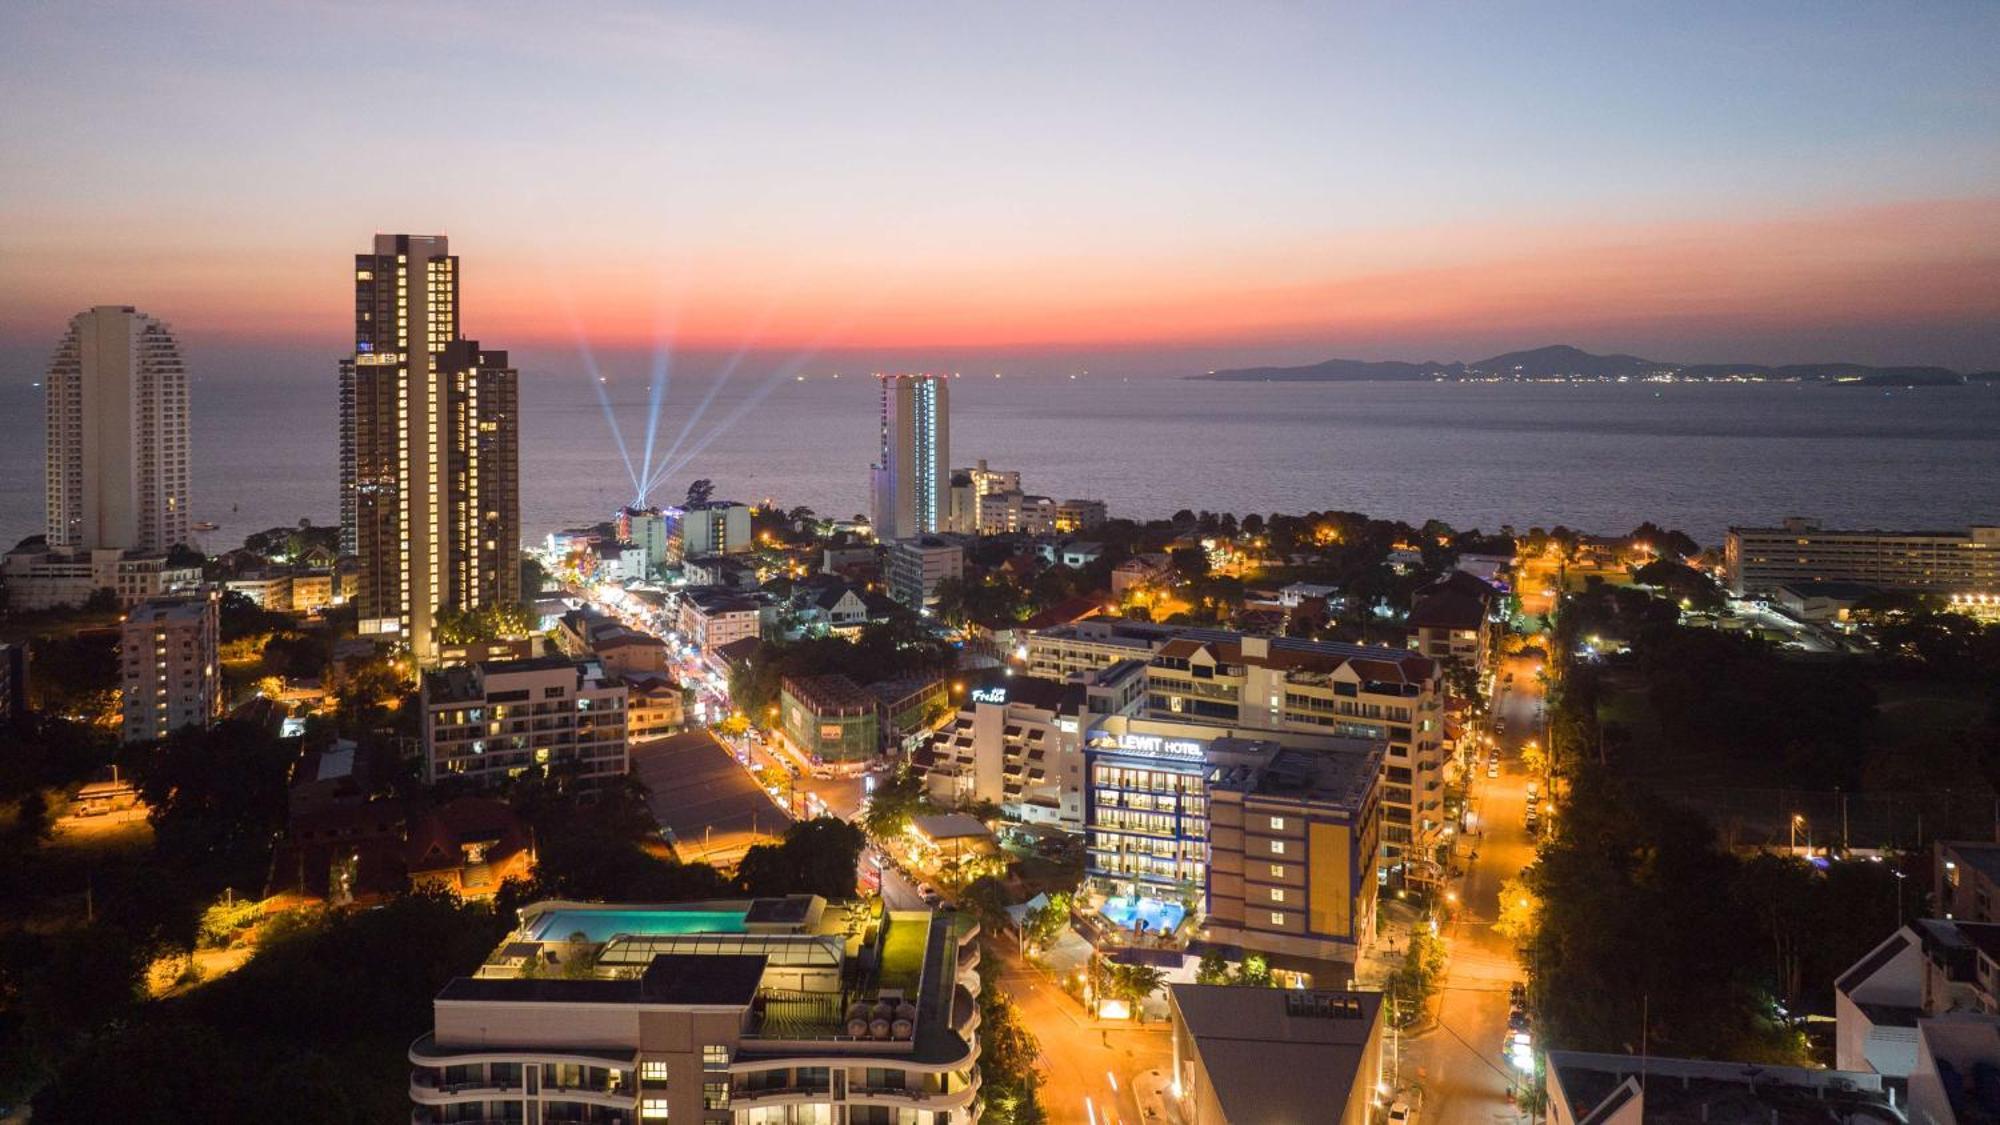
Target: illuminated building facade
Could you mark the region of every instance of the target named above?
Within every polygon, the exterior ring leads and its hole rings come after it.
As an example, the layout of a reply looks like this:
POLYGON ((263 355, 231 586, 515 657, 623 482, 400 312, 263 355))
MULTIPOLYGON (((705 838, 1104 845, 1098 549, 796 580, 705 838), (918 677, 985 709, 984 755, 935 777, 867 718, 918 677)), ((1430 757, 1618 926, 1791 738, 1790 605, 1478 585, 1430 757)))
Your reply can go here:
POLYGON ((205 727, 220 717, 223 701, 219 670, 219 616, 217 600, 207 595, 145 601, 129 611, 122 622, 120 640, 122 731, 125 743, 160 739, 183 727, 205 727))
POLYGON ((48 546, 79 551, 110 550, 161 553, 188 540, 188 383, 176 341, 164 324, 127 306, 97 306, 72 318, 48 370, 46 384, 46 533, 48 546))
POLYGON ((879 375, 881 403, 880 457, 872 472, 872 525, 879 542, 919 536, 950 529, 949 408, 949 376, 915 374, 911 375, 879 375))
POLYGON ((1723 548, 1729 590, 1738 594, 1770 594, 1783 585, 1814 581, 1858 583, 1881 588, 1947 594, 2000 594, 2000 525, 1976 525, 1960 529, 1901 531, 1823 529, 1817 520, 1795 517, 1774 528, 1731 527, 1723 548))
POLYGON ((342 541, 361 561, 358 601, 361 633, 400 636, 420 662, 436 660, 438 617, 451 609, 468 611, 519 601, 518 379, 504 352, 486 350, 460 336, 458 261, 442 236, 376 235, 373 252, 355 257, 355 354, 340 367, 342 541))

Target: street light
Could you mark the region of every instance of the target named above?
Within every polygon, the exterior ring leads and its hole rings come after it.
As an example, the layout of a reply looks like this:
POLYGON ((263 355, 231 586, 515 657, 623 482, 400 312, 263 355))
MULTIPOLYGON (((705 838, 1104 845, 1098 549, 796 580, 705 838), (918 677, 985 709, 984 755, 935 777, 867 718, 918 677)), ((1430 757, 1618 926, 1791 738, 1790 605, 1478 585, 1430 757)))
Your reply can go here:
MULTIPOLYGON (((1806 820, 1802 814, 1796 812, 1792 815, 1790 824, 1791 836, 1790 840, 1792 853, 1796 856, 1798 844, 1797 840, 1799 829, 1807 824, 1806 820)), ((1808 850, 1810 850, 1810 833, 1808 827, 1808 850)))

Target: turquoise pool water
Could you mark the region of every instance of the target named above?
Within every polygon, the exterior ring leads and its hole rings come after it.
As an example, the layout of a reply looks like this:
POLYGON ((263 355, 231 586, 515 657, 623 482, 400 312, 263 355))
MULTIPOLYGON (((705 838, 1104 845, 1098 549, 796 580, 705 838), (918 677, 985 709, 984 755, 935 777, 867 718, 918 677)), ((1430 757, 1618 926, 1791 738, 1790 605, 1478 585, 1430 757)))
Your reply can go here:
POLYGON ((1171 932, 1179 925, 1186 912, 1182 903, 1141 896, 1137 897, 1114 897, 1107 900, 1100 911, 1101 915, 1123 929, 1136 929, 1138 923, 1143 922, 1147 933, 1171 932))
POLYGON ((591 942, 603 942, 618 934, 640 936, 743 932, 744 914, 740 911, 658 910, 555 910, 536 918, 528 935, 531 940, 561 941, 580 931, 591 942))

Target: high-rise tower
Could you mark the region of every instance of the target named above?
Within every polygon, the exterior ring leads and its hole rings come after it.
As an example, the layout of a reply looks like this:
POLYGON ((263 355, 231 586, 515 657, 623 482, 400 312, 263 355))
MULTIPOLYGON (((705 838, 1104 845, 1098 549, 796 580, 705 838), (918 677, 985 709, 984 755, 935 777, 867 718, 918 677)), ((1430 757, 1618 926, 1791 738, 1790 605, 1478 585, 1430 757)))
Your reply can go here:
POLYGON ((877 538, 884 542, 946 530, 949 512, 948 375, 878 375, 881 393, 881 452, 872 474, 872 522, 877 538))
POLYGON ((73 317, 48 371, 46 390, 46 529, 49 546, 83 550, 112 549, 161 553, 188 538, 188 386, 177 344, 166 325, 127 306, 99 306, 73 317))
POLYGON ((373 252, 355 257, 355 354, 340 364, 341 452, 340 479, 343 546, 360 559, 359 618, 362 633, 401 635, 421 663, 436 659, 438 618, 452 610, 472 611, 519 600, 518 388, 505 351, 487 351, 460 336, 458 264, 443 236, 376 235, 373 252))

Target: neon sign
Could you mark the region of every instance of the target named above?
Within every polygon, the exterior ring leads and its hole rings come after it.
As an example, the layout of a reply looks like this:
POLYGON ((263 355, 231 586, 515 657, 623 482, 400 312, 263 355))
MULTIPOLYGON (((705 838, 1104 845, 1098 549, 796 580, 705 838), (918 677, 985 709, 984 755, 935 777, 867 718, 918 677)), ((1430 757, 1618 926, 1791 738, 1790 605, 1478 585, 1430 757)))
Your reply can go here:
POLYGON ((969 693, 973 703, 1001 705, 1007 701, 1007 690, 1003 687, 992 687, 988 688, 975 688, 969 693))

